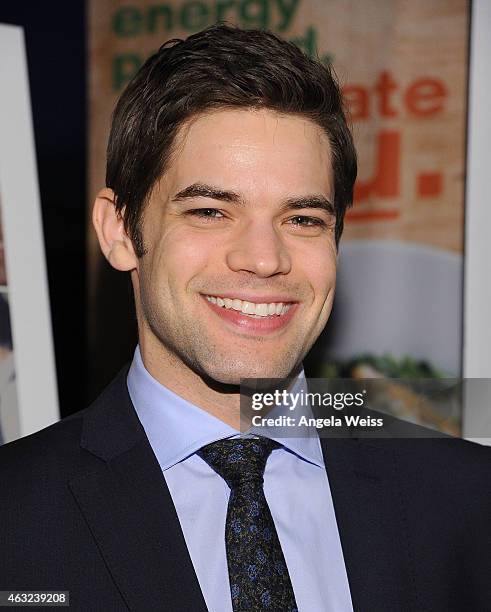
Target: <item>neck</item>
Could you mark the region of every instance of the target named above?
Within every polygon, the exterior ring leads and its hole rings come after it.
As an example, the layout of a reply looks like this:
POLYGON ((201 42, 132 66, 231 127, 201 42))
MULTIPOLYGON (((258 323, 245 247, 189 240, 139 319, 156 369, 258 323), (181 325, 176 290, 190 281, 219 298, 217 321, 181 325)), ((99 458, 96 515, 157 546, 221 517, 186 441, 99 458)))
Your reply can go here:
POLYGON ((140 350, 143 363, 148 372, 160 383, 187 401, 197 406, 237 430, 241 430, 240 411, 240 390, 239 385, 231 385, 220 383, 204 375, 199 374, 189 367, 175 355, 169 352, 161 344, 156 351, 140 337, 140 350))

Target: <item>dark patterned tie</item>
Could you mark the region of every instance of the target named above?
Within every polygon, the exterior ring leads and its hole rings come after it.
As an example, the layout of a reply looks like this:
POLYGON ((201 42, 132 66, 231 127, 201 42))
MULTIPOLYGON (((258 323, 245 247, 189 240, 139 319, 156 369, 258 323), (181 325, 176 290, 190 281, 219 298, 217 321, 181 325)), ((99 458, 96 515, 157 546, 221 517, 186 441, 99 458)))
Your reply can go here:
POLYGON ((228 568, 233 608, 234 612, 257 611, 268 610, 272 612, 298 612, 290 578, 272 516, 263 491, 263 478, 266 462, 273 449, 281 446, 268 438, 240 438, 221 440, 203 447, 198 453, 227 483, 231 489, 226 517, 225 536, 228 568))

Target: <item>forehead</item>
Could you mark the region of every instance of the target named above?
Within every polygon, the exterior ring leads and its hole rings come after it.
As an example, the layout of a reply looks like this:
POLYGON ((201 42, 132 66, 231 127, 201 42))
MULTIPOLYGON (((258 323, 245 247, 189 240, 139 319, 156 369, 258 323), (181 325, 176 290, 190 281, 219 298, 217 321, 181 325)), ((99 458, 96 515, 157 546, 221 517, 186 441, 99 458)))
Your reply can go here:
POLYGON ((281 193, 315 189, 330 196, 332 180, 330 147, 328 137, 318 125, 307 119, 294 115, 283 115, 270 110, 228 109, 198 115, 182 126, 177 135, 175 153, 165 175, 169 186, 181 188, 196 180, 219 183, 228 188, 233 187, 252 194, 262 189, 281 193))

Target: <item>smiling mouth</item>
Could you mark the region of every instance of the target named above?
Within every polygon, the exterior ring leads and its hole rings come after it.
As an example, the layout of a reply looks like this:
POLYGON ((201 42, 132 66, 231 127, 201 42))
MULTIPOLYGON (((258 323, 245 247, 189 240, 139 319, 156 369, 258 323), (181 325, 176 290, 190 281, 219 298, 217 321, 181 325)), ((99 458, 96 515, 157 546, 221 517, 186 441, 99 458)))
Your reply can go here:
POLYGON ((278 302, 264 303, 256 303, 238 299, 224 298, 217 296, 204 295, 206 299, 213 304, 227 310, 233 310, 249 316, 252 318, 281 317, 285 315, 290 309, 293 303, 278 302))

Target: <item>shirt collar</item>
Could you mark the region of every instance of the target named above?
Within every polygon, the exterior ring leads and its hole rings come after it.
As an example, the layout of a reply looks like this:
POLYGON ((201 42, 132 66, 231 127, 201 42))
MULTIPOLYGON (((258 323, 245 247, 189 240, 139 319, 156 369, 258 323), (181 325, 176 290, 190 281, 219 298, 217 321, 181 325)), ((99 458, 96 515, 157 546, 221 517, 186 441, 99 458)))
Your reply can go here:
MULTIPOLYGON (((205 445, 224 438, 240 435, 240 432, 197 406, 184 399, 157 381, 144 366, 138 345, 127 377, 128 390, 133 404, 162 470, 166 470, 194 453, 205 445)), ((282 437, 277 430, 272 430, 269 436, 279 442, 287 449, 303 459, 320 467, 325 467, 318 434, 314 428, 306 428, 301 437, 282 437)), ((292 389, 298 390, 307 388, 303 368, 293 383, 292 389)), ((255 431, 264 435, 264 428, 255 431)), ((250 433, 255 433, 253 427, 250 433)))

